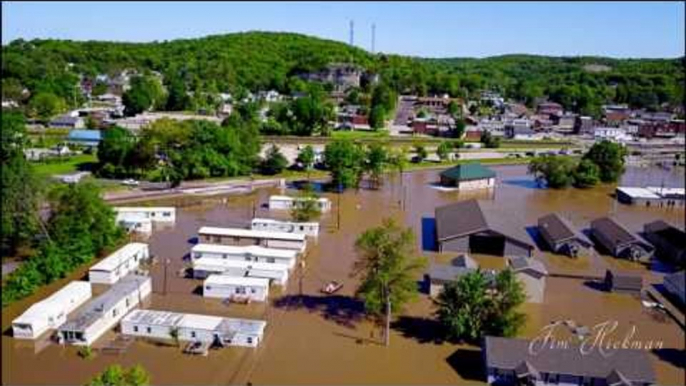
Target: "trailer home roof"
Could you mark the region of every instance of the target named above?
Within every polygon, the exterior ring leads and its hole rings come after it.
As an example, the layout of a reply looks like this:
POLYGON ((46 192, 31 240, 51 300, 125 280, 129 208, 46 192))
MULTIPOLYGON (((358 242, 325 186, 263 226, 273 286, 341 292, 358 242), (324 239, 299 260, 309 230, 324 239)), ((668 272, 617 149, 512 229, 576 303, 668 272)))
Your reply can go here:
POLYGON ((85 291, 91 292, 91 286, 89 282, 81 281, 72 281, 56 292, 45 299, 34 304, 28 308, 25 312, 15 319, 14 318, 13 323, 28 323, 45 319, 46 315, 55 313, 65 308, 65 304, 72 297, 74 293, 85 291))
POLYGON ((143 248, 147 248, 147 244, 143 243, 129 243, 116 251, 99 262, 90 268, 90 270, 105 271, 113 271, 122 264, 129 258, 134 254, 143 249, 143 248))
POLYGON ((116 207, 113 209, 117 212, 164 212, 166 211, 171 212, 175 212, 175 207, 116 207))
POLYGON ((191 252, 201 252, 227 254, 248 254, 267 257, 289 258, 296 259, 298 251, 293 250, 280 249, 272 248, 267 248, 255 245, 245 246, 235 246, 211 244, 198 244, 191 248, 191 252))
MULTIPOLYGON (((295 197, 280 195, 271 195, 269 199, 271 201, 289 201, 304 200, 308 198, 297 197, 295 197)), ((315 201, 322 202, 329 202, 329 199, 324 197, 320 197, 315 201)))
POLYGON ((239 277, 228 275, 215 275, 209 275, 204 282, 204 286, 211 285, 230 285, 264 287, 269 287, 269 280, 265 278, 243 277, 239 277))
POLYGON ((315 222, 304 222, 284 221, 272 219, 260 218, 255 218, 252 220, 252 224, 280 224, 306 226, 310 227, 315 226, 319 226, 319 223, 315 222))
POLYGON ((198 259, 193 260, 193 269, 201 269, 205 267, 217 268, 218 267, 225 269, 233 268, 244 269, 254 269, 270 271, 288 271, 289 267, 285 264, 277 263, 269 263, 246 261, 241 261, 225 259, 203 257, 198 259))
POLYGON ((122 322, 139 323, 158 326, 169 327, 180 327, 192 329, 217 330, 227 330, 245 333, 261 334, 266 326, 267 321, 235 318, 228 318, 217 316, 180 313, 165 311, 136 309, 132 311, 122 319, 122 322))
POLYGON ((273 239, 295 241, 305 241, 306 235, 284 232, 277 232, 236 228, 205 227, 200 227, 199 234, 204 234, 221 236, 250 238, 273 239))

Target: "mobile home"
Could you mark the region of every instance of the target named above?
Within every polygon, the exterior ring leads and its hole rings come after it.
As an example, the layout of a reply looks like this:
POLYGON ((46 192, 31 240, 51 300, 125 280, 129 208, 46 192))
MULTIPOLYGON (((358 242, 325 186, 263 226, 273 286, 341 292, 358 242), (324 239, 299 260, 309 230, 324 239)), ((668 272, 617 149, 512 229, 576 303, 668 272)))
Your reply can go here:
POLYGON ((271 283, 279 285, 286 285, 289 275, 289 270, 286 265, 275 263, 260 263, 228 260, 212 258, 200 258, 192 260, 193 277, 197 279, 204 279, 213 274, 221 274, 238 277, 248 277, 269 279, 271 283))
POLYGON ((204 243, 231 245, 241 246, 242 245, 256 245, 268 248, 292 249, 301 252, 305 250, 307 244, 305 235, 292 233, 280 232, 275 232, 234 228, 205 227, 201 227, 198 233, 199 242, 204 243))
POLYGON ((148 219, 154 222, 167 223, 175 223, 175 207, 115 207, 114 209, 117 214, 116 218, 117 222, 124 220, 129 221, 139 221, 144 219, 148 219))
POLYGON ((178 339, 182 341, 194 341, 224 345, 234 346, 257 347, 262 339, 266 325, 266 321, 193 314, 187 314, 153 310, 136 310, 125 316, 121 323, 122 334, 141 337, 172 340, 172 330, 177 332, 178 339))
POLYGON ((205 257, 209 258, 226 259, 236 261, 249 262, 276 263, 286 265, 291 270, 294 266, 297 258, 298 252, 294 250, 267 248, 252 245, 248 246, 238 246, 207 244, 198 244, 191 248, 191 255, 193 259, 197 259, 205 257))
POLYGON ((13 320, 12 324, 13 336, 20 339, 36 339, 48 330, 57 328, 66 322, 68 314, 92 297, 91 287, 90 283, 83 281, 73 281, 68 284, 47 298, 34 304, 30 307, 20 316, 13 320))
POLYGON ((74 345, 89 346, 106 332, 112 328, 131 310, 140 304, 152 292, 151 277, 131 274, 120 280, 101 295, 93 299, 74 315, 58 329, 60 341, 74 345))
MULTIPOLYGON (((307 198, 285 196, 279 195, 272 195, 269 199, 269 209, 274 210, 288 210, 292 209, 296 202, 301 201, 307 200, 307 198)), ((317 205, 322 213, 331 211, 331 201, 327 198, 323 197, 316 199, 317 205)))
POLYGON ((89 271, 89 279, 91 283, 104 284, 114 284, 121 278, 125 276, 137 268, 142 260, 149 258, 149 252, 148 245, 144 243, 129 243, 90 268, 89 271))
POLYGON ((319 229, 319 223, 315 222, 297 222, 273 220, 274 219, 254 218, 251 223, 251 229, 256 230, 276 232, 282 232, 300 234, 313 237, 318 237, 319 229))
POLYGON ((208 297, 233 299, 234 298, 247 299, 251 301, 258 301, 262 302, 266 301, 269 291, 269 279, 264 278, 246 277, 240 277, 214 274, 209 276, 204 282, 203 287, 203 296, 208 297))

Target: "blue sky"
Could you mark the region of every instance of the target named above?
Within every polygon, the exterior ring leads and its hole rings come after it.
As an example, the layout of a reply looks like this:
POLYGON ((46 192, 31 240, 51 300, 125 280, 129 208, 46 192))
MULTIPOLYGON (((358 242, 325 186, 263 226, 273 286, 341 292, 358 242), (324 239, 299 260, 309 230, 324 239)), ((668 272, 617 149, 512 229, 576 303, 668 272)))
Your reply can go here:
POLYGON ((556 55, 597 55, 617 57, 675 57, 685 55, 684 2, 579 2, 575 3, 501 2, 480 3, 380 2, 229 3, 211 2, 121 2, 99 3, 74 2, 16 3, 2 1, 2 44, 17 38, 55 38, 81 40, 147 41, 197 37, 214 34, 253 30, 288 31, 348 42, 349 21, 353 18, 355 25, 355 44, 369 50, 371 43, 371 24, 376 23, 376 49, 382 52, 435 57, 480 57, 512 53, 556 55))

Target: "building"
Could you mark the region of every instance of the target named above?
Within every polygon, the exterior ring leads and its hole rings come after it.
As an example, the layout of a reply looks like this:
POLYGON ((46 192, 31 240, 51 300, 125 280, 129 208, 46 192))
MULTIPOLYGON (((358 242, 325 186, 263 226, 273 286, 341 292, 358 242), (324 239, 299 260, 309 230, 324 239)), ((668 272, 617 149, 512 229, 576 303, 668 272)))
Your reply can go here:
POLYGON ((270 219, 256 218, 251 221, 251 229, 256 230, 276 232, 281 232, 301 234, 313 237, 318 237, 319 229, 319 223, 315 222, 302 222, 282 221, 270 219))
POLYGON ((555 213, 551 213, 538 219, 538 226, 539 232, 542 238, 552 251, 559 254, 564 254, 573 257, 577 257, 579 253, 583 250, 590 248, 592 244, 585 235, 575 229, 573 225, 565 218, 555 213))
POLYGON ((490 169, 478 163, 469 163, 454 166, 440 173, 441 185, 446 186, 455 187, 459 189, 472 189, 493 188, 495 185, 495 181, 496 173, 490 169))
POLYGON ((604 140, 608 140, 617 142, 621 142, 628 141, 632 140, 632 136, 627 133, 626 129, 618 127, 595 127, 593 130, 593 136, 596 141, 604 140))
POLYGON ((680 207, 684 206, 686 202, 683 188, 646 187, 623 187, 621 186, 616 188, 616 197, 619 202, 626 204, 633 205, 663 207, 680 207))
POLYGON ((640 295, 641 294, 643 282, 642 277, 639 273, 629 272, 620 272, 614 271, 607 269, 605 277, 605 284, 607 291, 612 292, 640 295))
POLYGON ((513 213, 503 211, 490 202, 472 199, 451 204, 437 208, 435 212, 437 241, 439 252, 452 251, 466 253, 480 253, 503 256, 530 256, 535 248, 523 225, 514 218, 513 213))
MULTIPOLYGON (((289 210, 298 202, 308 200, 308 198, 298 197, 294 197, 278 195, 272 195, 269 199, 269 210, 289 210)), ((322 213, 327 212, 331 210, 331 201, 327 198, 321 197, 316 199, 318 207, 322 213)))
POLYGON ((298 251, 290 249, 282 249, 266 248, 254 245, 242 246, 238 246, 211 244, 197 244, 191 248, 191 255, 192 259, 209 258, 222 259, 246 262, 275 263, 284 265, 291 269, 294 267, 297 259, 298 251))
POLYGON ((650 242, 656 249, 657 256, 663 259, 679 266, 686 266, 686 232, 661 220, 657 220, 644 225, 644 238, 650 242))
POLYGON ((12 329, 14 337, 20 339, 36 339, 50 329, 56 329, 66 322, 68 314, 88 300, 92 295, 90 283, 83 281, 72 281, 62 288, 45 299, 33 304, 22 314, 12 321, 12 329))
POLYGON ((567 348, 563 349, 540 344, 540 349, 531 350, 532 342, 527 340, 488 336, 484 338, 483 351, 487 381, 490 385, 534 385, 538 386, 555 385, 566 385, 646 386, 653 385, 656 381, 651 359, 645 350, 625 349, 612 350, 612 354, 606 356, 597 348, 583 353, 578 345, 570 343, 567 348))
POLYGON ((559 116, 563 114, 563 106, 557 103, 553 102, 544 102, 538 104, 537 109, 537 114, 542 115, 555 116, 559 116))
MULTIPOLYGON (((459 278, 470 272, 472 272, 478 269, 478 264, 471 258, 468 255, 464 254, 453 259, 452 264, 432 264, 424 277, 426 287, 431 297, 437 297, 443 290, 445 284, 459 280, 459 278)), ((491 271, 483 271, 489 280, 495 278, 495 273, 491 271)))
POLYGON ((59 129, 81 129, 85 128, 85 122, 83 118, 78 116, 73 116, 69 114, 65 114, 57 117, 53 119, 49 122, 49 127, 59 129))
POLYGON ((671 274, 664 277, 663 285, 664 285, 666 291, 678 302, 680 302, 682 309, 685 304, 686 306, 686 271, 682 270, 682 271, 671 274))
POLYGON ((86 177, 91 176, 92 173, 89 171, 81 171, 77 172, 51 176, 58 180, 63 183, 70 184, 74 184, 79 183, 82 179, 86 177))
POLYGON ((604 119, 605 123, 611 126, 617 126, 631 117, 631 111, 627 105, 607 105, 603 107, 603 111, 604 119))
POLYGON ((116 221, 126 221, 149 220, 158 223, 175 223, 175 207, 115 207, 114 209, 117 215, 116 217, 116 221))
POLYGON ((59 340, 65 343, 85 346, 89 346, 106 332, 112 328, 131 310, 140 304, 152 292, 151 277, 131 274, 113 285, 105 292, 92 300, 70 317, 68 321, 58 329, 59 340))
POLYGON ((101 131, 97 130, 71 130, 67 137, 67 143, 71 145, 75 145, 87 147, 97 147, 102 139, 102 135, 101 131))
POLYGON ((574 128, 574 132, 582 135, 591 133, 592 135, 594 125, 592 117, 588 116, 577 116, 575 122, 574 128))
POLYGON ((94 265, 89 270, 89 282, 99 284, 113 284, 130 273, 138 268, 142 260, 147 260, 149 256, 148 244, 142 243, 129 243, 94 265))
POLYGON ((186 314, 153 310, 135 310, 125 317, 121 323, 122 334, 139 337, 172 340, 173 336, 172 331, 176 331, 179 341, 190 341, 232 346, 257 347, 261 341, 266 327, 266 321, 193 314, 186 314))
POLYGON ((203 284, 203 296, 206 297, 229 299, 239 301, 247 300, 265 302, 269 294, 269 279, 264 278, 244 277, 238 277, 226 275, 220 275, 215 274, 207 276, 203 284))
POLYGON ((546 280, 548 272, 544 264, 539 260, 533 258, 519 257, 509 258, 508 263, 510 268, 514 272, 515 276, 523 285, 527 298, 527 302, 536 303, 542 303, 544 300, 546 280))
POLYGON ((650 245, 639 238, 614 219, 609 217, 602 217, 591 222, 591 234, 597 245, 615 257, 628 259, 634 261, 648 261, 652 255, 654 249, 650 245))
POLYGON ((202 227, 198 230, 199 242, 208 243, 240 246, 251 245, 258 245, 266 248, 291 249, 301 252, 305 250, 307 245, 306 236, 302 234, 253 230, 234 228, 202 227))
POLYGON ((244 277, 269 279, 271 283, 283 286, 287 283, 289 276, 289 267, 285 265, 277 263, 267 263, 240 261, 224 259, 210 258, 201 258, 192 260, 193 277, 197 279, 204 279, 213 274, 219 274, 237 277, 244 277))

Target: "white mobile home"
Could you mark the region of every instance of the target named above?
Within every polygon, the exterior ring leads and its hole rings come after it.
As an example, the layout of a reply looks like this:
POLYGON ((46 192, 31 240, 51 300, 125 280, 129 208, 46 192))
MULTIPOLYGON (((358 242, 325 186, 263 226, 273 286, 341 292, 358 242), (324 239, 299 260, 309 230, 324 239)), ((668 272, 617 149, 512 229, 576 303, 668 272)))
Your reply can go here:
POLYGON ((34 304, 30 307, 20 316, 13 320, 12 324, 13 336, 20 339, 36 339, 49 329, 56 329, 66 322, 68 314, 92 297, 91 286, 89 282, 81 281, 73 281, 68 284, 47 298, 34 304))
POLYGON ((187 314, 153 310, 134 310, 121 321, 121 329, 123 334, 141 337, 172 340, 172 331, 177 331, 179 341, 196 341, 223 345, 253 347, 257 347, 262 339, 266 325, 266 321, 193 314, 187 314))
POLYGON ((244 277, 239 277, 233 276, 212 274, 204 281, 203 288, 203 296, 216 298, 243 299, 247 299, 251 301, 266 301, 269 291, 269 279, 264 278, 244 277))
POLYGON ((264 231, 279 232, 302 234, 313 237, 318 237, 319 229, 319 223, 315 222, 300 222, 282 221, 270 219, 256 218, 251 221, 251 229, 264 231))
POLYGON ((175 207, 115 207, 114 209, 117 214, 116 220, 118 222, 122 220, 131 221, 146 219, 148 219, 154 222, 167 223, 175 223, 175 207))
POLYGON ((198 233, 199 242, 204 243, 231 245, 258 245, 267 248, 271 248, 292 249, 301 252, 305 250, 307 244, 305 235, 292 233, 280 232, 274 232, 234 228, 201 227, 198 233))
POLYGON ((137 233, 142 234, 148 236, 152 233, 152 221, 149 219, 128 219, 124 218, 117 221, 117 224, 125 229, 129 233, 137 233))
POLYGON ((275 263, 286 265, 290 269, 294 268, 297 258, 298 252, 294 250, 284 249, 264 248, 264 247, 252 245, 248 246, 237 246, 210 244, 198 244, 191 248, 191 255, 193 259, 208 258, 226 259, 230 260, 246 262, 275 263))
POLYGON ((269 279, 271 283, 279 285, 286 285, 289 275, 289 268, 285 265, 277 263, 264 263, 246 262, 212 258, 200 258, 192 260, 193 277, 197 279, 204 279, 213 274, 221 274, 238 277, 243 277, 262 278, 269 279))
MULTIPOLYGON (((295 203, 299 201, 307 200, 307 198, 285 196, 279 195, 272 195, 269 199, 269 209, 276 210, 288 210, 292 209, 295 203)), ((331 211, 331 202, 328 198, 322 197, 316 200, 319 208, 322 213, 331 211)))
POLYGON ((125 276, 137 268, 142 260, 149 258, 149 252, 148 245, 144 243, 129 243, 102 260, 89 269, 89 279, 91 283, 104 284, 114 284, 121 278, 125 276))
POLYGON ((89 346, 106 332, 112 328, 131 310, 140 304, 152 292, 151 277, 131 274, 110 287, 106 292, 93 299, 58 329, 60 341, 71 344, 85 346, 89 346))

